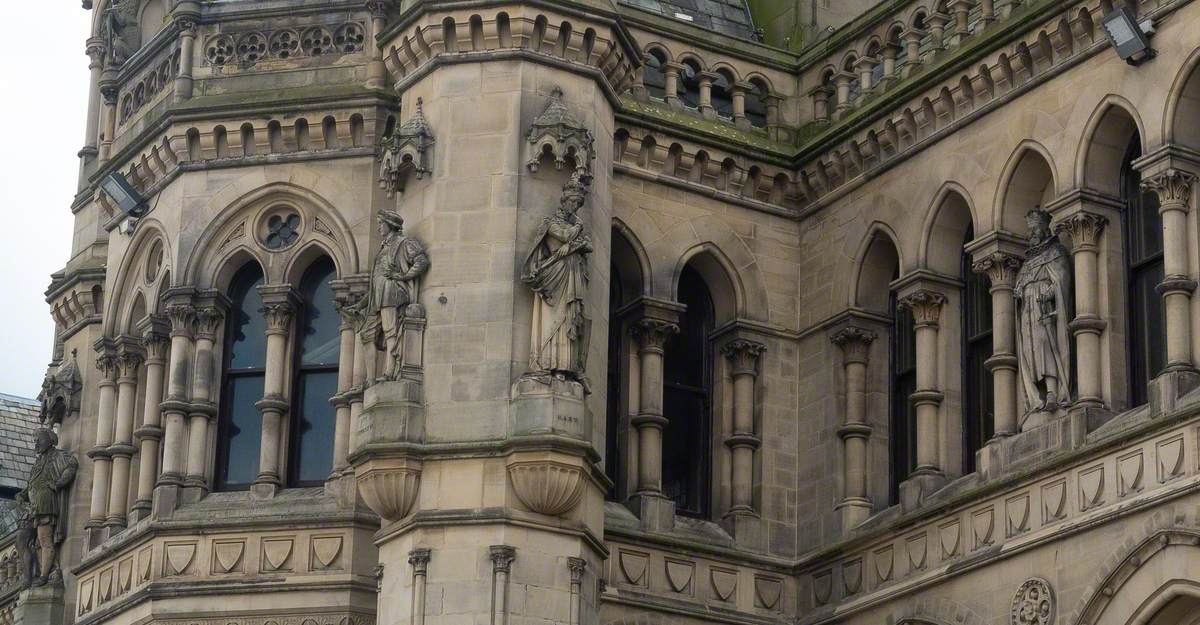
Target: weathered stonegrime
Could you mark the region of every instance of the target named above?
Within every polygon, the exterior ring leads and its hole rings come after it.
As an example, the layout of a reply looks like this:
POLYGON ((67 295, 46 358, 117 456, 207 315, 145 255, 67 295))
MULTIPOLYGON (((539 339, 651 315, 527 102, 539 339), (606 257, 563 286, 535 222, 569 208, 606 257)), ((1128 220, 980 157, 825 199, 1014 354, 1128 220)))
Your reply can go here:
POLYGON ((163 3, 135 2, 140 28, 113 33, 109 2, 93 2, 92 85, 71 258, 46 291, 59 332, 41 411, 79 463, 61 547, 64 583, 31 593, 0 584, 0 620, 40 605, 66 623, 573 624, 669 622, 1190 624, 1197 571, 1200 276, 1195 179, 1200 170, 1199 4, 1183 0, 1132 2, 1154 25, 1155 59, 1134 68, 1115 56, 1100 27, 1107 3, 882 1, 795 54, 698 26, 648 3, 577 2, 460 4, 295 0, 163 3), (1067 317, 1070 404, 1030 421, 1015 303, 1032 208, 1042 207, 1070 256, 1071 284, 1046 310, 1067 317), (428 269, 402 279, 378 272, 381 211, 394 211, 428 255, 428 269), (359 305, 380 279, 412 282, 420 312, 383 328, 383 313, 359 305), (1141 205, 1160 218, 1161 276, 1133 261, 1129 215, 1141 205), (560 241, 572 255, 569 307, 543 300, 559 283, 532 277, 531 258, 553 270, 560 241), (129 220, 98 184, 118 171, 147 199, 147 214, 129 220), (554 223, 573 177, 587 193, 554 223), (251 459, 246 479, 232 479, 229 448, 251 459), (329 261, 328 290, 305 278, 329 261), (570 328, 544 322, 559 310, 572 310, 570 328), (246 402, 235 380, 263 380, 246 402), (1136 316, 1160 301, 1162 321, 1136 316), (543 117, 561 97, 560 126, 543 117))

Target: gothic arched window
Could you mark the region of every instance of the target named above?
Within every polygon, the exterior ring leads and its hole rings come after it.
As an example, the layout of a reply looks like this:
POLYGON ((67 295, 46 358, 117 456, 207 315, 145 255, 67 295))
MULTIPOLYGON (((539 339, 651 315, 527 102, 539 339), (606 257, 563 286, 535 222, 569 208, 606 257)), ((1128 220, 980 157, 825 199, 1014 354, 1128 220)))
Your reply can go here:
POLYGON ((288 479, 288 486, 310 486, 322 484, 332 472, 335 411, 329 399, 337 393, 340 346, 340 318, 334 307, 334 296, 330 282, 336 276, 334 264, 325 256, 312 264, 303 275, 300 284, 301 307, 298 316, 293 392, 288 479))
POLYGON ((679 323, 680 332, 666 342, 664 353, 664 416, 669 420, 663 435, 663 487, 665 495, 675 501, 677 510, 682 514, 701 516, 707 514, 709 494, 712 354, 710 339, 715 317, 713 301, 705 282, 698 272, 690 267, 685 267, 680 277, 678 301, 686 306, 679 323))
POLYGON ((1122 215, 1125 250, 1129 316, 1128 335, 1130 390, 1131 406, 1147 403, 1147 383, 1165 367, 1164 321, 1162 299, 1156 292, 1156 287, 1164 278, 1162 229, 1158 198, 1155 193, 1141 190, 1141 176, 1132 166, 1133 161, 1141 156, 1139 136, 1135 134, 1126 152, 1121 171, 1121 191, 1125 209, 1122 215))
POLYGON ((916 413, 909 397, 916 391, 916 341, 914 325, 911 310, 898 305, 896 294, 892 292, 889 299, 890 315, 894 321, 890 338, 890 429, 891 465, 890 499, 893 504, 899 502, 899 486, 916 467, 916 413))
POLYGON ((222 388, 218 425, 217 458, 214 480, 216 490, 234 490, 248 488, 257 476, 259 468, 262 418, 255 404, 263 398, 266 357, 266 322, 261 312, 262 302, 258 287, 263 284, 263 274, 257 263, 249 263, 234 275, 229 290, 232 306, 227 318, 222 388))
MULTIPOLYGON (((986 275, 972 270, 970 255, 963 253, 962 259, 961 279, 965 282, 962 293, 963 427, 965 440, 963 469, 965 474, 975 471, 975 454, 994 434, 992 377, 984 363, 992 354, 992 315, 990 289, 990 281, 986 275)), ((968 228, 964 244, 973 239, 973 230, 968 228)))
POLYGON ((645 63, 643 67, 643 84, 647 90, 649 96, 660 101, 665 99, 666 78, 663 66, 666 62, 665 57, 660 50, 651 50, 646 56, 645 63))

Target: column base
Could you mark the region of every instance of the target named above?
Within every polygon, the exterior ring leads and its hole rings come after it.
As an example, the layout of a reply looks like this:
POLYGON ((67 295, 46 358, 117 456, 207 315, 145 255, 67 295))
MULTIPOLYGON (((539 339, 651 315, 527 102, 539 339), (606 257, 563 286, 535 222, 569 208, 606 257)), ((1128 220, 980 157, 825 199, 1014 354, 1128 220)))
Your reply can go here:
POLYGON ((339 510, 346 510, 365 509, 366 505, 359 496, 356 481, 356 473, 352 467, 348 467, 335 475, 331 475, 325 484, 325 492, 336 499, 339 510))
POLYGON ((171 517, 180 504, 181 494, 181 486, 174 484, 159 484, 155 489, 150 512, 155 518, 163 519, 171 517))
POLYGON ((841 513, 842 529, 843 535, 847 535, 851 533, 853 529, 869 518, 872 512, 872 505, 869 499, 858 497, 849 497, 844 499, 835 508, 841 513))
POLYGON ((1181 365, 1174 368, 1170 367, 1149 382, 1148 394, 1151 415, 1159 415, 1173 411, 1176 407, 1179 399, 1186 394, 1200 385, 1200 374, 1189 365, 1181 365))
POLYGON ((59 580, 39 586, 34 586, 22 592, 23 597, 17 604, 14 623, 24 624, 51 625, 62 625, 65 621, 65 606, 63 581, 59 580))
POLYGON ((1065 410, 1059 411, 1042 420, 1027 419, 1019 433, 1003 437, 996 437, 989 441, 976 454, 976 470, 986 479, 992 479, 1015 469, 1020 470, 1049 456, 1076 448, 1085 442, 1087 434, 1099 428, 1114 416, 1110 410, 1092 401, 1077 402, 1065 410))
POLYGON ((180 504, 184 505, 197 503, 203 499, 209 491, 208 487, 203 481, 189 478, 181 490, 180 499, 180 504))
POLYGON ((378 382, 366 388, 363 394, 363 406, 356 426, 350 433, 350 454, 368 445, 401 442, 423 442, 425 427, 423 391, 421 382, 402 380, 378 382))
POLYGON ((509 419, 511 432, 515 435, 555 434, 586 440, 589 429, 585 387, 580 382, 551 375, 533 375, 527 374, 518 380, 512 390, 513 401, 509 419))
POLYGON ((918 469, 899 485, 899 497, 902 510, 906 512, 917 509, 934 493, 942 488, 947 483, 947 478, 940 470, 932 469, 918 469))
POLYGON ((626 506, 639 518, 641 528, 652 531, 665 532, 670 531, 674 528, 675 504, 672 500, 658 493, 637 493, 628 500, 626 506))
POLYGON ((152 502, 148 500, 142 500, 135 503, 131 510, 129 520, 129 524, 135 524, 149 517, 151 513, 152 506, 152 502))
POLYGON ((744 509, 729 512, 721 520, 720 525, 733 536, 737 545, 747 550, 765 552, 767 547, 767 534, 763 520, 751 510, 744 509))
POLYGON ((109 538, 110 532, 108 527, 101 525, 95 525, 87 527, 88 539, 88 549, 94 549, 102 544, 109 538))
POLYGON ((273 499, 282 489, 281 485, 278 481, 262 480, 252 484, 250 488, 250 493, 252 498, 262 500, 273 499))

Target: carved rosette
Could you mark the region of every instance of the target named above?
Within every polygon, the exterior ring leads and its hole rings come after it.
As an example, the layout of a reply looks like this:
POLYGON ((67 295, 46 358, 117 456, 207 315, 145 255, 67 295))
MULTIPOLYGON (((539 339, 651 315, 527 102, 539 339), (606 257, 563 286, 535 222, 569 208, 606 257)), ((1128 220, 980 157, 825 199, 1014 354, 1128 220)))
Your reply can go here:
POLYGON ((562 515, 574 509, 582 498, 584 477, 582 467, 557 462, 549 460, 511 462, 508 467, 509 478, 517 498, 531 510, 540 514, 551 516, 562 515))
POLYGON ((1069 216, 1055 224, 1054 231, 1057 235, 1066 235, 1071 239, 1072 247, 1077 251, 1087 249, 1095 249, 1099 242, 1101 234, 1109 221, 1106 217, 1092 213, 1080 212, 1069 216))
POLYGON ((1039 578, 1031 578, 1023 583, 1015 594, 1010 615, 1010 625, 1049 625, 1054 622, 1055 610, 1055 598, 1052 590, 1048 582, 1039 578))
POLYGON ((562 89, 555 87, 552 92, 546 108, 533 122, 527 134, 530 156, 526 164, 532 173, 538 171, 543 155, 552 155, 556 169, 562 170, 569 158, 574 160, 575 169, 584 172, 589 171, 595 154, 592 134, 567 108, 562 99, 562 89))
POLYGON ((390 522, 402 519, 410 513, 419 491, 421 470, 420 462, 402 458, 371 460, 356 470, 356 480, 359 491, 364 500, 371 509, 383 519, 390 522))
POLYGON ((870 345, 878 337, 875 332, 860 327, 850 326, 838 331, 830 337, 830 341, 842 349, 846 363, 857 363, 866 364, 870 345))
POLYGON ((1197 177, 1187 172, 1173 169, 1169 169, 1159 174, 1145 179, 1141 183, 1143 189, 1154 192, 1158 197, 1160 204, 1160 210, 1186 210, 1192 186, 1197 177))
POLYGON ((1004 288, 1011 289, 1014 284, 1015 279, 1022 263, 1022 258, 1016 255, 1002 252, 994 252, 975 261, 972 265, 972 271, 987 275, 993 288, 1004 288))
POLYGON ((948 300, 944 294, 929 290, 919 290, 899 299, 898 305, 911 311, 916 327, 927 326, 937 326, 939 322, 941 309, 948 300))
POLYGON ((403 193, 408 176, 411 172, 419 180, 432 172, 432 156, 431 149, 435 142, 434 135, 422 111, 422 98, 417 98, 414 113, 390 135, 382 139, 378 157, 380 162, 379 185, 391 198, 397 192, 403 193))

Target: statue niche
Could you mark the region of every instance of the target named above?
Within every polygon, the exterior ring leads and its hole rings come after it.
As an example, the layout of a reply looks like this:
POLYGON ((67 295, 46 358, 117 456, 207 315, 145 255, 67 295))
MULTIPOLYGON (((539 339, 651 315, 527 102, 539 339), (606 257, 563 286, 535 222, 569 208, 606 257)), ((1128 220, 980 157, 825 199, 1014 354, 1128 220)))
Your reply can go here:
POLYGON ((78 461, 72 454, 57 448, 58 438, 53 430, 42 428, 37 431, 35 441, 37 457, 29 475, 25 489, 17 493, 16 499, 23 507, 24 514, 19 527, 16 545, 21 557, 23 586, 40 586, 49 583, 61 583, 62 577, 58 562, 59 548, 66 537, 67 526, 68 492, 77 472, 78 461))
POLYGON ((1024 393, 1026 409, 1022 418, 1022 431, 1043 423, 1046 419, 1070 404, 1070 335, 1068 328, 1072 305, 1072 269, 1067 249, 1050 230, 1050 214, 1036 208, 1027 215, 1030 237, 1025 260, 1015 279, 1014 294, 1017 326, 1016 339, 1021 383, 1024 393))
POLYGON ((424 245, 414 237, 404 235, 402 218, 395 210, 384 209, 378 212, 379 233, 384 237, 372 266, 368 291, 351 309, 351 313, 358 318, 358 334, 362 342, 384 352, 386 365, 383 371, 375 372, 374 358, 368 358, 367 385, 380 381, 393 381, 399 379, 404 367, 420 367, 420 362, 405 362, 405 328, 418 320, 422 323, 426 314, 419 300, 419 282, 429 268, 430 262, 424 245))

